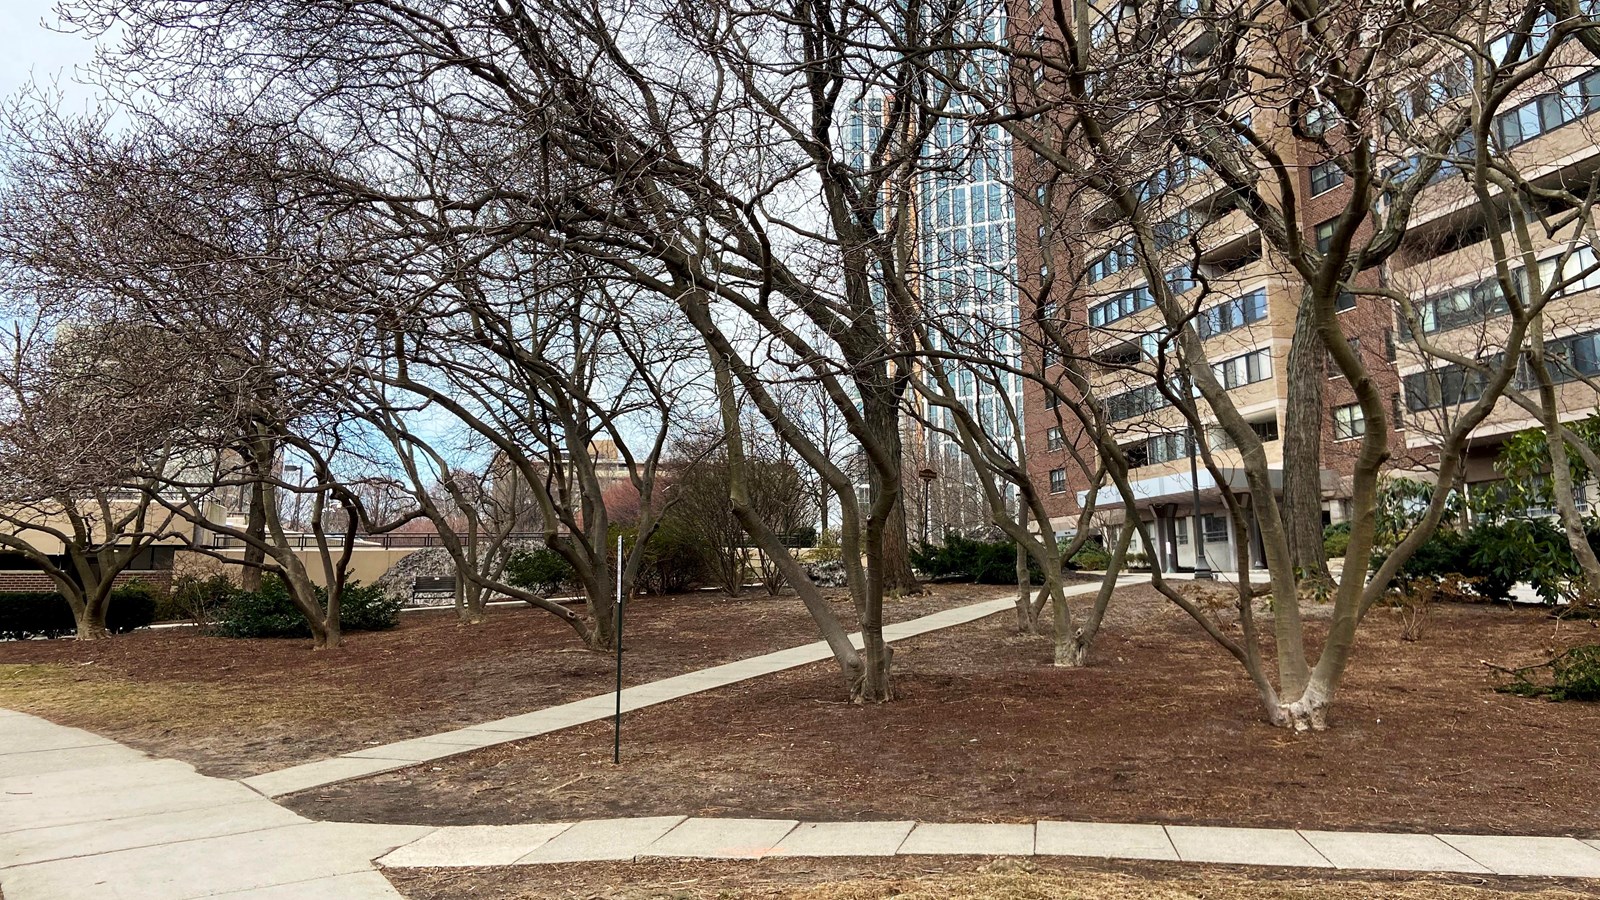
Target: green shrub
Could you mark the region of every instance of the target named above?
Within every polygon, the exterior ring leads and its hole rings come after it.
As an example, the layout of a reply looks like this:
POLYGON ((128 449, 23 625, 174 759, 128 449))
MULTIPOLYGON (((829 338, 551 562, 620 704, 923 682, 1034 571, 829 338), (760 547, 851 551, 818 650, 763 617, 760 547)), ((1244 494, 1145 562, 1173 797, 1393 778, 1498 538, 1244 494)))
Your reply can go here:
POLYGON ((529 549, 512 552, 506 563, 507 583, 533 593, 546 595, 555 593, 573 584, 574 573, 570 563, 556 551, 548 548, 529 549))
POLYGON ((261 587, 255 591, 237 590, 229 597, 216 625, 216 632, 224 637, 248 638, 304 637, 310 634, 309 627, 300 611, 291 600, 287 587, 277 575, 267 574, 262 576, 261 587))
MULTIPOLYGON (((310 630, 304 617, 292 601, 287 586, 280 577, 269 574, 264 576, 258 591, 235 590, 228 600, 217 621, 216 632, 224 637, 243 638, 269 638, 310 637, 310 630)), ((397 625, 401 602, 388 596, 378 585, 366 586, 353 583, 345 586, 341 596, 340 621, 342 631, 385 630, 397 625)), ((326 609, 326 591, 319 586, 316 599, 326 609)))
POLYGON ((147 627, 155 620, 157 592, 144 581, 132 580, 112 590, 107 607, 106 626, 111 633, 120 634, 147 627))
MULTIPOLYGON (((1436 583, 1452 575, 1473 579, 1479 593, 1491 601, 1504 602, 1509 600, 1511 588, 1517 578, 1514 570, 1509 574, 1499 569, 1488 556, 1481 557, 1477 551, 1485 541, 1485 533, 1478 532, 1473 539, 1454 530, 1440 529, 1426 540, 1400 569, 1394 580, 1394 586, 1405 592, 1413 591, 1416 580, 1427 579, 1436 583)), ((1387 558, 1387 553, 1373 553, 1370 570, 1376 571, 1387 558)))
MULTIPOLYGON (((1011 541, 979 541, 953 534, 946 537, 943 545, 934 545, 924 542, 912 548, 910 554, 913 563, 929 577, 937 579, 962 579, 984 584, 1013 584, 1017 581, 1016 568, 1017 545, 1011 541)), ((1029 559, 1030 578, 1036 583, 1042 580, 1035 564, 1029 559)))
MULTIPOLYGON (((340 617, 342 629, 348 631, 378 631, 392 629, 398 624, 402 601, 391 597, 381 586, 351 583, 345 586, 341 594, 340 617)), ((325 596, 319 598, 325 603, 325 596)))
POLYGON ((75 633, 76 627, 70 606, 61 594, 54 592, 0 592, 0 639, 19 640, 37 637, 52 638, 75 633))
MULTIPOLYGON (((668 594, 683 592, 704 579, 705 567, 695 530, 670 517, 660 523, 647 544, 645 557, 641 566, 636 587, 641 593, 668 594)), ((630 530, 625 542, 635 533, 630 530)))
POLYGON ((1509 600, 1511 586, 1518 581, 1528 581, 1546 603, 1554 605, 1561 596, 1562 586, 1578 573, 1576 562, 1563 531, 1551 520, 1543 518, 1526 519, 1515 518, 1496 522, 1481 522, 1470 529, 1465 539, 1473 572, 1462 572, 1484 578, 1488 587, 1484 592, 1494 599, 1509 600))
POLYGON ((1347 521, 1328 525, 1324 530, 1323 537, 1323 547, 1325 556, 1330 559, 1341 558, 1345 555, 1350 539, 1351 524, 1347 521))
POLYGON ((1103 571, 1109 567, 1111 560, 1110 554, 1101 546, 1095 543, 1085 543, 1069 561, 1071 568, 1094 571, 1103 571))

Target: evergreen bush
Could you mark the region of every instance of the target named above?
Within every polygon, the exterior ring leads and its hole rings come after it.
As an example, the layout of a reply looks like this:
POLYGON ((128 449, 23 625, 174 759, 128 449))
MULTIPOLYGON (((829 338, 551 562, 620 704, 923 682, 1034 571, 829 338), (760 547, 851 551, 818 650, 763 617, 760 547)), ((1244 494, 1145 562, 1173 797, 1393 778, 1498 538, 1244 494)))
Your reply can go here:
MULTIPOLYGON (((287 586, 280 577, 269 574, 264 576, 258 591, 235 590, 220 614, 215 631, 222 636, 236 638, 275 638, 310 637, 310 630, 302 614, 292 601, 287 586)), ((340 623, 342 632, 387 630, 398 624, 401 601, 390 597, 379 585, 346 584, 341 596, 340 623)), ((317 600, 325 609, 327 600, 325 590, 318 587, 317 600)))

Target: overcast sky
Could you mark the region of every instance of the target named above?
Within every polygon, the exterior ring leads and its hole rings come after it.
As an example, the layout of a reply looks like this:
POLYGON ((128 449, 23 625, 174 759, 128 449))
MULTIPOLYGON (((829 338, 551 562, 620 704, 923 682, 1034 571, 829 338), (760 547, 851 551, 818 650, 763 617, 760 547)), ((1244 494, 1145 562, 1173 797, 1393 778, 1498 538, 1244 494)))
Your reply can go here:
POLYGON ((10 97, 32 78, 46 85, 58 78, 70 106, 86 104, 95 93, 77 84, 74 68, 92 60, 92 44, 78 36, 47 30, 40 20, 56 21, 52 12, 53 0, 0 0, 0 96, 10 97))

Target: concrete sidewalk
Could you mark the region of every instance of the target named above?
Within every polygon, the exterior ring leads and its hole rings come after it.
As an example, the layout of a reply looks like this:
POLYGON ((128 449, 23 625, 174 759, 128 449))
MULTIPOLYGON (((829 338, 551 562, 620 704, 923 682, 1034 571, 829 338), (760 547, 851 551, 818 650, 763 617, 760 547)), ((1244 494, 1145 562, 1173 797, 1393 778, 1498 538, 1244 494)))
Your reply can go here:
POLYGON ((395 900, 400 896, 371 863, 374 858, 433 832, 428 828, 313 823, 234 781, 203 776, 183 762, 156 759, 90 733, 0 709, 0 889, 7 900, 181 900, 206 896, 236 900, 395 900))
POLYGON ((1050 856, 1401 872, 1463 873, 1489 875, 1600 878, 1600 842, 1558 837, 1411 834, 1043 821, 1021 824, 949 824, 902 821, 805 823, 792 820, 653 817, 529 825, 447 827, 437 829, 377 860, 391 868, 492 866, 660 858, 748 859, 771 857, 872 857, 938 855, 997 856, 1050 856))
MULTIPOLYGON (((270 798, 412 766, 487 747, 520 740, 607 718, 615 713, 615 692, 460 729, 372 747, 244 779, 244 783, 270 798)), ((622 710, 626 712, 832 658, 827 643, 820 641, 623 689, 622 710)), ((885 640, 894 641, 966 623, 1015 608, 1011 597, 953 608, 885 627, 885 640)), ((1099 584, 1084 584, 1067 588, 1068 596, 1097 592, 1099 584)), ((1147 574, 1119 577, 1119 584, 1147 583, 1147 574)), ((851 637, 858 650, 861 645, 859 632, 851 637)))

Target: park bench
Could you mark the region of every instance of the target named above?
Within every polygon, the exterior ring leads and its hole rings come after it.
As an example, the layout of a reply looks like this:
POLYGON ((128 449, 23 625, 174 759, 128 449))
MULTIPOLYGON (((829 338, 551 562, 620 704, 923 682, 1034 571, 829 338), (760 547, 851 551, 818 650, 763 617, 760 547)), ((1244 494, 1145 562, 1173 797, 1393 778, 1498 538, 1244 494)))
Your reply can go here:
POLYGON ((420 576, 413 579, 411 598, 413 604, 423 598, 437 599, 441 598, 453 600, 455 596, 457 583, 454 576, 420 576))

